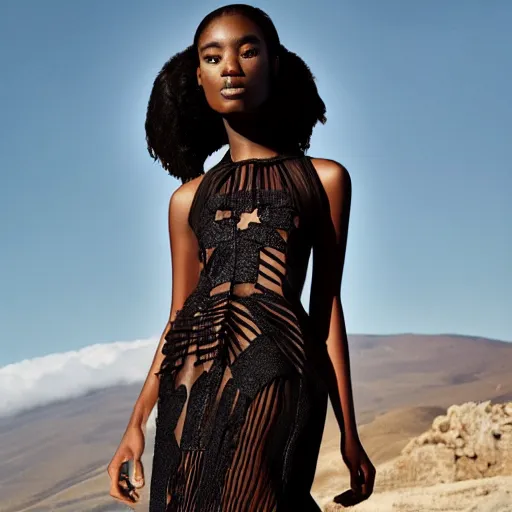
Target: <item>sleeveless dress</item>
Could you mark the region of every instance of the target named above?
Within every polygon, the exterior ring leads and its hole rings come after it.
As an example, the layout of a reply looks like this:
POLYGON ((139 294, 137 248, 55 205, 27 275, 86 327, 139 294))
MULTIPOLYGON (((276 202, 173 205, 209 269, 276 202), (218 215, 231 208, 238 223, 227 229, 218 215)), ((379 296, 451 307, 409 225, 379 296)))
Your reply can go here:
POLYGON ((320 211, 325 200, 321 183, 309 157, 300 152, 267 158, 232 161, 229 149, 222 159, 205 174, 195 193, 188 220, 199 242, 199 259, 202 265, 199 282, 176 315, 162 350, 165 357, 158 373, 160 381, 150 493, 150 512, 251 512, 320 511, 310 493, 325 421, 328 394, 319 371, 313 363, 315 338, 300 299, 320 211))

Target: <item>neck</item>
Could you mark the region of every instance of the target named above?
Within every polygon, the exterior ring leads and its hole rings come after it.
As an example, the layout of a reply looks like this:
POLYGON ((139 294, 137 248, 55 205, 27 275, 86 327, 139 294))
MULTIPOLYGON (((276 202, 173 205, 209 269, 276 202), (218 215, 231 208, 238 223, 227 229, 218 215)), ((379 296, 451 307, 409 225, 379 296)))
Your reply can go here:
POLYGON ((223 117, 223 122, 226 132, 230 149, 230 154, 233 161, 255 158, 269 158, 291 150, 290 145, 283 142, 282 134, 276 132, 276 124, 275 113, 270 112, 264 107, 255 112, 232 113, 223 117))
POLYGON ((245 115, 224 117, 223 121, 226 131, 230 148, 230 153, 233 161, 254 158, 265 158, 275 156, 278 152, 278 148, 269 135, 271 131, 269 124, 262 116, 254 115, 251 116, 245 115))

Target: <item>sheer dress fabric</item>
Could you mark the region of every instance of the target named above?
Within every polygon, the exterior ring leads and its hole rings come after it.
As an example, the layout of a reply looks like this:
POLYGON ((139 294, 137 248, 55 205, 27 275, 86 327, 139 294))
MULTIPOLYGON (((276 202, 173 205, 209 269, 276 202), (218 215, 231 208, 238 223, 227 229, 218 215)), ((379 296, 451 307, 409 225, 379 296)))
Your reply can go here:
POLYGON ((189 223, 198 240, 201 271, 198 284, 175 316, 163 347, 164 360, 158 373, 160 381, 150 495, 150 512, 278 512, 320 510, 310 495, 326 413, 327 392, 311 356, 315 342, 308 315, 300 300, 323 199, 321 183, 309 157, 301 153, 279 155, 275 157, 233 161, 228 150, 220 162, 205 174, 196 191, 189 215, 189 223))

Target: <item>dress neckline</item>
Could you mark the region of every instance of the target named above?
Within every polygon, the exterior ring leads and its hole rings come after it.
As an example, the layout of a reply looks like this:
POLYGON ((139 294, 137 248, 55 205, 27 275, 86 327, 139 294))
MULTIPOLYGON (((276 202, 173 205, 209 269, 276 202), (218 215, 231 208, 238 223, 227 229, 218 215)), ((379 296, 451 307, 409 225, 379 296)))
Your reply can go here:
POLYGON ((225 154, 221 160, 221 163, 233 165, 238 166, 245 164, 255 163, 262 164, 267 164, 276 162, 292 158, 299 158, 305 155, 299 151, 295 152, 287 152, 276 155, 269 157, 256 158, 256 157, 244 159, 236 161, 232 160, 230 149, 228 149, 225 154))

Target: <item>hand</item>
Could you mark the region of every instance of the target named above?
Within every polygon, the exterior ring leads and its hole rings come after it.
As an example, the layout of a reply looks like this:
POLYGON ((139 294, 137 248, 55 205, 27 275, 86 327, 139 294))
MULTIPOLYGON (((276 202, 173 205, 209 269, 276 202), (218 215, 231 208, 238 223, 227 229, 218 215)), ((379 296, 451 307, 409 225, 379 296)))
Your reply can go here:
POLYGON ((141 459, 145 444, 145 437, 141 426, 129 426, 124 435, 117 450, 108 466, 107 471, 111 480, 110 495, 123 503, 132 506, 139 501, 140 496, 136 489, 141 489, 144 485, 144 471, 141 459), (127 460, 133 460, 134 475, 121 475, 121 465, 127 460))
POLYGON ((376 470, 365 451, 357 435, 347 434, 342 434, 341 451, 343 459, 350 472, 350 485, 353 492, 362 499, 366 499, 372 494, 375 480, 376 470))

